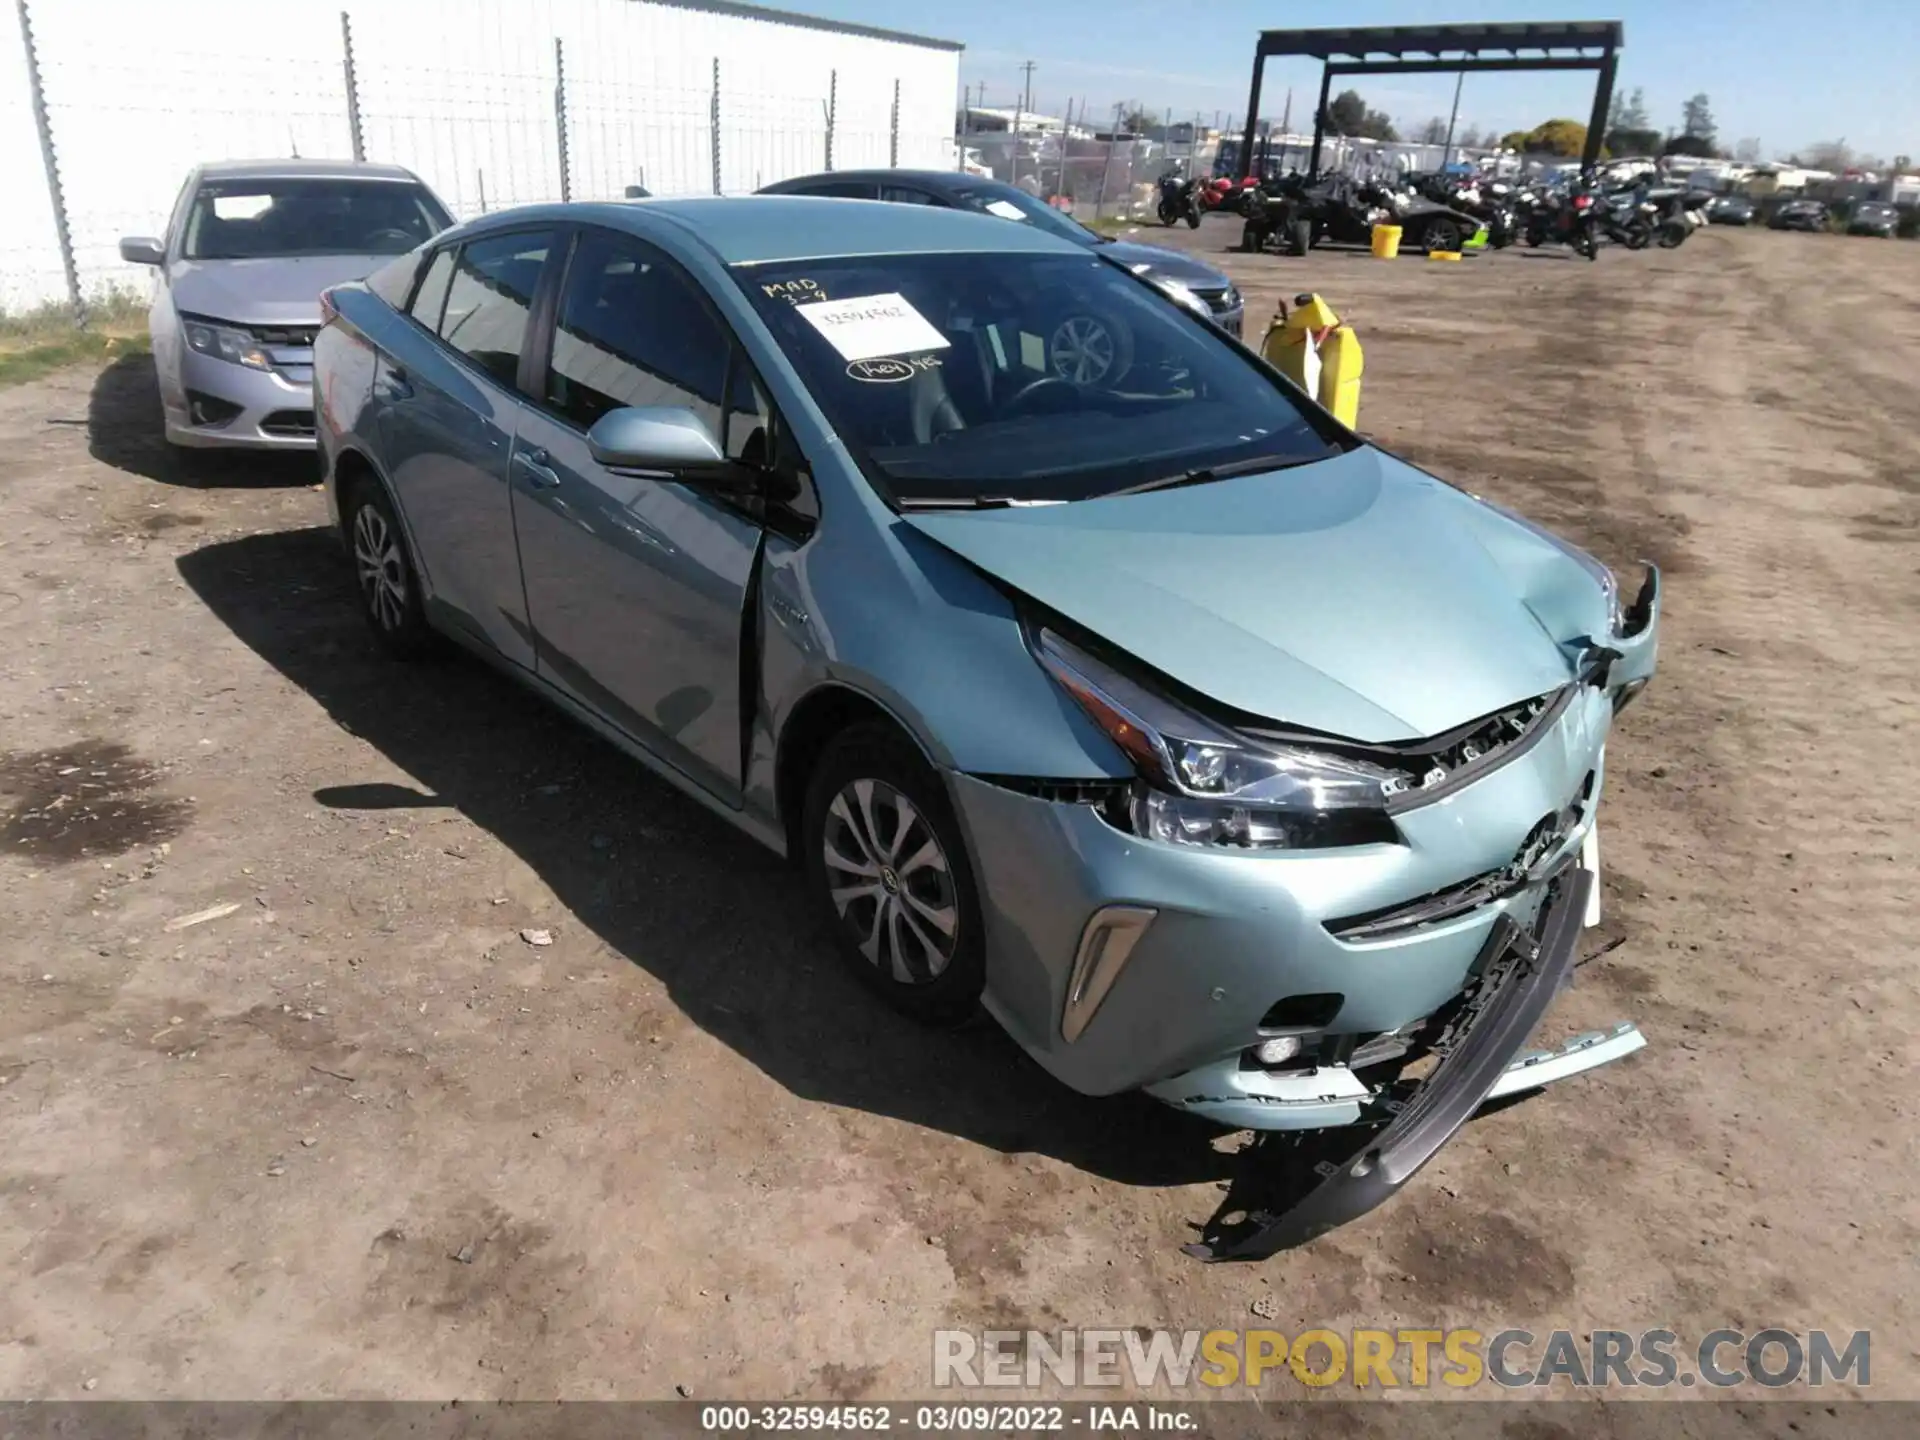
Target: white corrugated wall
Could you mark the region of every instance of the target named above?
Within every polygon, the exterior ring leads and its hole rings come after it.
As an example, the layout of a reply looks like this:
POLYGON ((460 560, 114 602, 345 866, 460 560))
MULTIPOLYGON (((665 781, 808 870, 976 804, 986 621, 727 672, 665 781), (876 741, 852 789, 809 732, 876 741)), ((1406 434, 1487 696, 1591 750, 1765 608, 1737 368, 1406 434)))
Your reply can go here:
MULTIPOLYGON (((159 233, 186 171, 201 159, 351 155, 340 11, 351 16, 365 156, 415 168, 460 215, 561 197, 555 94, 555 39, 564 47, 572 198, 618 198, 628 184, 643 183, 657 195, 712 192, 714 61, 719 60, 721 190, 731 194, 825 167, 829 88, 836 90, 834 160, 838 168, 889 163, 895 83, 899 83, 898 163, 950 166, 959 58, 957 51, 649 0, 345 0, 29 0, 82 284, 91 292, 144 279, 116 258, 120 235, 159 233)), ((63 295, 63 283, 18 36, 0 34, 0 309, 18 309, 63 295)))

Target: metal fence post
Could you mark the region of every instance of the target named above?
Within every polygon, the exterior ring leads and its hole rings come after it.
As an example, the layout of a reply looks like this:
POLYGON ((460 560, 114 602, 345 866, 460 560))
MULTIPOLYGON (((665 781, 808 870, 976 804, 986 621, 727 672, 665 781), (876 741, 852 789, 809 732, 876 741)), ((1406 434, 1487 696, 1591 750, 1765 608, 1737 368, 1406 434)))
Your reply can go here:
POLYGON ((1123 106, 1117 103, 1114 109, 1114 120, 1103 162, 1103 168, 1099 193, 1096 198, 1095 219, 1101 218, 1107 193, 1114 150, 1120 128, 1123 106))
POLYGON ((899 125, 900 103, 900 82, 897 77, 893 86, 893 96, 890 123, 890 139, 889 168, 899 168, 899 125))
POLYGON ((834 146, 837 105, 837 69, 830 71, 829 95, 826 106, 825 169, 830 172, 834 169, 834 146))
POLYGON ((85 326, 87 315, 80 288, 56 152, 50 125, 27 0, 15 0, 25 56, 31 109, 38 136, 53 214, 56 236, 75 325, 85 326))
POLYGON ((357 79, 356 61, 349 13, 343 9, 340 15, 343 44, 344 81, 352 158, 357 162, 365 161, 365 155, 357 79))
POLYGON ((561 197, 563 202, 571 201, 570 161, 566 98, 566 88, 563 41, 555 36, 554 45, 556 73, 555 102, 556 127, 561 197))
POLYGON ((713 77, 710 107, 710 120, 712 140, 712 190, 715 195, 722 194, 721 171, 721 115, 720 60, 716 56, 713 61, 713 77))

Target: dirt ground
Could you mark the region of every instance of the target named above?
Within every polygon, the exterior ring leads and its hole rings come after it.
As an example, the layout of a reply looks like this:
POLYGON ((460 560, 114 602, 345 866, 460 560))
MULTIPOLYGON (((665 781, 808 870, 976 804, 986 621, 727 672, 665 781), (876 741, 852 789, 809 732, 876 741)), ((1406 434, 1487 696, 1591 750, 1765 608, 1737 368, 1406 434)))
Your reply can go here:
POLYGON ((394 668, 366 640, 307 464, 247 461, 182 470, 161 446, 148 361, 72 370, 0 394, 0 1396, 135 1397, 903 1397, 930 1393, 931 1331, 941 1326, 1649 1328, 1872 1328, 1874 1394, 1920 1398, 1912 1300, 1920 1227, 1916 1190, 1915 796, 1920 794, 1920 244, 1709 230, 1675 253, 1507 253, 1450 266, 1319 252, 1306 261, 1230 255, 1224 219, 1174 241, 1221 257, 1264 316, 1277 294, 1317 288, 1358 325, 1367 353, 1362 427, 1407 457, 1556 526, 1622 565, 1649 555, 1669 577, 1661 672, 1612 745, 1603 822, 1606 920, 1557 1024, 1637 1020, 1652 1042, 1638 1057, 1477 1120, 1395 1203, 1307 1248, 1256 1266, 1201 1266, 1177 1247, 1266 1182, 1210 1130, 1137 1097, 1089 1101, 1060 1088, 993 1028, 928 1035, 882 1011, 841 974, 781 864, 479 665, 394 668))

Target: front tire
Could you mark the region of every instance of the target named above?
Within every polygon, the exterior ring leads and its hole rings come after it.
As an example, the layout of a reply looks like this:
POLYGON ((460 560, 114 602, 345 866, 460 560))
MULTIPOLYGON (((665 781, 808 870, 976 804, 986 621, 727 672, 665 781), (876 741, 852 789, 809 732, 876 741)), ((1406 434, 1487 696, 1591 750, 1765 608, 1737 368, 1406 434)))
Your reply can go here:
POLYGON ((1424 247, 1429 253, 1460 251, 1462 240, 1460 229, 1453 221, 1442 219, 1430 223, 1423 232, 1424 247))
POLYGON ((924 1023, 951 1027, 975 1016, 984 982, 984 937, 977 891, 961 832, 940 777, 909 742, 888 724, 858 724, 835 739, 822 755, 808 786, 801 836, 809 888, 836 937, 842 958, 858 979, 898 1011, 924 1023))
POLYGON ((389 498, 377 481, 361 480, 349 492, 345 520, 362 612, 382 649, 395 659, 414 660, 430 656, 438 647, 438 638, 426 620, 418 574, 389 498))

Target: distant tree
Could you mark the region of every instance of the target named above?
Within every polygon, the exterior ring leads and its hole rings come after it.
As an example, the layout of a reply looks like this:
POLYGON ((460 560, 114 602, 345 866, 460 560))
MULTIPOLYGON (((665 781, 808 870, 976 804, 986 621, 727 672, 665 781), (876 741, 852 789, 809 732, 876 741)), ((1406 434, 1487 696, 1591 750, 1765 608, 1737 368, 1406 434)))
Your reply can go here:
POLYGON ((1659 131, 1651 127, 1639 128, 1622 128, 1609 129, 1605 137, 1606 148, 1615 155, 1653 155, 1661 149, 1663 137, 1659 131))
POLYGON ((1758 138, 1744 138, 1735 145, 1733 155, 1738 162, 1749 165, 1758 164, 1762 153, 1761 143, 1758 138))
POLYGON ((1357 91, 1350 89, 1342 92, 1329 103, 1322 118, 1324 130, 1333 135, 1391 141, 1399 138, 1391 120, 1384 112, 1370 109, 1357 91))
POLYGON ((1519 151, 1524 151, 1528 148, 1530 137, 1530 132, 1515 130, 1506 133, 1500 137, 1499 148, 1504 150, 1519 151))
POLYGON ((1470 150, 1490 147, 1494 142, 1495 137, 1484 135, 1477 126, 1470 125, 1455 138, 1459 147, 1470 150))
POLYGON ((1544 122, 1525 135, 1521 148, 1531 153, 1544 153, 1568 158, 1581 156, 1584 152, 1587 140, 1587 127, 1572 119, 1557 118, 1544 122))
POLYGON ((1890 173, 1894 175, 1903 175, 1909 173, 1915 168, 1910 156, 1903 154, 1895 156, 1891 164, 1890 173))
POLYGON ((1716 139, 1716 126, 1711 114, 1709 96, 1699 92, 1684 102, 1682 134, 1689 138, 1705 142, 1711 155, 1716 139))
POLYGON ((1136 103, 1127 105, 1121 123, 1122 130, 1129 133, 1141 134, 1162 124, 1162 118, 1146 111, 1136 103))
POLYGON ((1389 116, 1383 111, 1367 109, 1360 133, 1365 138, 1386 142, 1397 141, 1400 137, 1389 116))
POLYGON ((1356 90, 1348 89, 1337 96, 1327 105, 1323 124, 1328 133, 1341 136, 1356 136, 1361 135, 1369 112, 1363 99, 1356 90))
POLYGON ((1419 128, 1414 137, 1418 142, 1431 145, 1446 144, 1448 127, 1445 118, 1434 116, 1425 121, 1419 128))
POLYGON ((1715 158, 1718 153, 1711 139, 1682 133, 1670 137, 1661 149, 1662 156, 1678 155, 1705 158, 1715 158))

